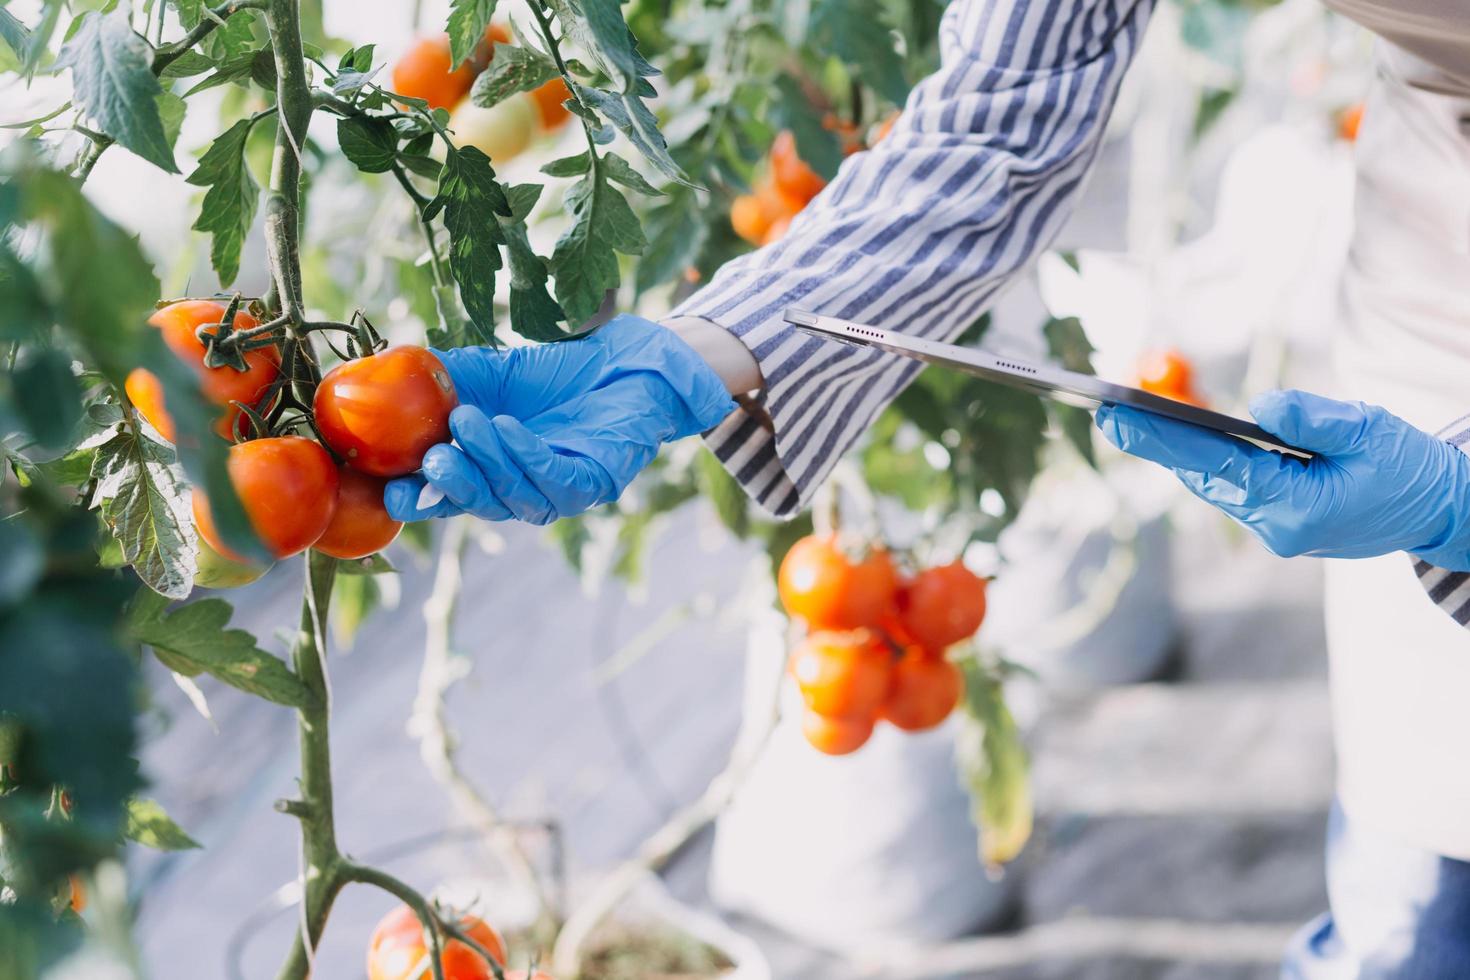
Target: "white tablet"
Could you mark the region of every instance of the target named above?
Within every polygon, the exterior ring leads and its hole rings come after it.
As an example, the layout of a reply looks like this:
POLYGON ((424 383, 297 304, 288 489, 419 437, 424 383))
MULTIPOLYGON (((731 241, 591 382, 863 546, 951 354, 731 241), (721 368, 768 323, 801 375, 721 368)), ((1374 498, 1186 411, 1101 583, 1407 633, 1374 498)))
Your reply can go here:
POLYGON ((1091 410, 1105 404, 1130 406, 1212 430, 1219 431, 1292 456, 1310 457, 1312 453, 1284 444, 1252 422, 1143 391, 1049 365, 996 356, 978 349, 943 343, 791 308, 785 311, 785 321, 817 337, 852 345, 867 346, 957 370, 1091 410))

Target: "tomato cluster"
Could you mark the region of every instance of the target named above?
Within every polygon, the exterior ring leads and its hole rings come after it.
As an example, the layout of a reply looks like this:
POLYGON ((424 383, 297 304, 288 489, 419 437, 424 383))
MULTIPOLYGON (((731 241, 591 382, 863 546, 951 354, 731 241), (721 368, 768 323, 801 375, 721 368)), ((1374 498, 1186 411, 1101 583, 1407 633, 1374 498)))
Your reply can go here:
POLYGON ((986 582, 959 563, 923 569, 910 577, 901 576, 889 551, 878 546, 857 557, 845 552, 833 536, 808 536, 795 543, 778 570, 778 593, 787 613, 803 621, 809 633, 791 655, 789 668, 805 703, 803 734, 814 748, 831 755, 847 754, 863 746, 880 719, 908 732, 936 727, 948 717, 963 696, 963 674, 947 656, 947 649, 978 631, 986 611, 986 582))
MULTIPOLYGON (((417 470, 428 447, 449 440, 448 417, 458 402, 452 382, 439 360, 425 348, 404 345, 350 361, 328 372, 317 388, 312 409, 318 431, 341 464, 318 442, 295 435, 273 435, 236 443, 230 447, 226 469, 254 530, 272 556, 278 560, 311 548, 341 559, 359 559, 378 552, 392 542, 403 526, 388 515, 382 499, 387 479, 417 470)), ((228 308, 215 301, 184 300, 159 309, 149 321, 162 330, 169 350, 198 374, 206 398, 224 409, 216 425, 222 436, 235 439, 243 405, 266 413, 280 378, 280 355, 273 345, 245 352, 246 371, 204 365, 205 338, 217 330, 228 308)), ((228 588, 254 581, 270 566, 248 562, 221 541, 206 496, 196 488, 192 508, 201 545, 195 581, 204 587, 228 588)), ((131 372, 124 389, 141 414, 167 439, 176 435, 157 377, 142 367, 131 372)), ((257 327, 255 318, 241 311, 232 320, 236 331, 257 327)))
POLYGON ((397 62, 392 71, 392 89, 399 95, 422 99, 432 107, 451 110, 449 126, 457 145, 475 145, 499 165, 524 151, 540 133, 550 133, 566 123, 571 114, 564 104, 572 94, 560 77, 547 82, 529 92, 518 92, 490 107, 475 105, 468 96, 477 76, 487 68, 494 56, 494 45, 511 43, 510 33, 500 24, 488 27, 483 41, 472 57, 453 70, 449 37, 442 35, 419 38, 397 62))
POLYGON ((1193 367, 1189 359, 1175 349, 1150 351, 1140 360, 1136 380, 1136 386, 1151 393, 1177 401, 1201 407, 1206 403, 1197 390, 1193 367))

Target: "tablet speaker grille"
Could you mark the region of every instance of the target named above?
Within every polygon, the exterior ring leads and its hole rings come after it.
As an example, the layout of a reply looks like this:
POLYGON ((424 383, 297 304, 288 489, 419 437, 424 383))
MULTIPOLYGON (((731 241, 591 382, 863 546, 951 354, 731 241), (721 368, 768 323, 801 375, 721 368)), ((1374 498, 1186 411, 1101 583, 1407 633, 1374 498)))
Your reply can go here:
POLYGON ((996 363, 1002 367, 1032 375, 1036 375, 1037 372, 1033 368, 998 359, 996 363))

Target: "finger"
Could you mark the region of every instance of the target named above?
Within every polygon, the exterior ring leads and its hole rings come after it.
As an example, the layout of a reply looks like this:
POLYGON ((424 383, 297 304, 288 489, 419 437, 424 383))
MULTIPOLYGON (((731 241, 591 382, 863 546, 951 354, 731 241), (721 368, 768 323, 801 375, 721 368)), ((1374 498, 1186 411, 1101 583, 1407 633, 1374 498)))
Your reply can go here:
POLYGON ((528 479, 549 500, 559 517, 566 517, 616 498, 618 489, 613 479, 603 466, 586 456, 558 453, 539 436, 527 429, 520 421, 509 416, 502 415, 490 420, 505 449, 528 479))
POLYGON ((432 446, 423 459, 423 473, 429 485, 442 491, 448 500, 465 511, 487 520, 498 521, 510 519, 512 513, 497 496, 476 464, 458 447, 447 444, 432 446))
POLYGON ((501 399, 500 390, 505 364, 505 355, 500 351, 483 347, 466 347, 444 350, 431 350, 448 372, 460 402, 480 405, 493 411, 501 399))
POLYGON ((1369 407, 1360 402, 1343 402, 1297 390, 1279 390, 1262 393, 1250 402, 1250 412, 1263 429, 1293 446, 1325 455, 1341 455, 1351 452, 1362 444, 1366 430, 1371 420, 1369 407))
POLYGON ((1268 453, 1236 438, 1150 412, 1125 406, 1105 406, 1097 411, 1097 425, 1107 439, 1122 451, 1173 469, 1222 476, 1241 471, 1258 455, 1268 453))
POLYGON ((555 507, 543 492, 533 484, 508 452, 498 433, 485 413, 472 405, 461 405, 450 414, 450 426, 452 434, 491 492, 516 519, 535 524, 549 524, 557 515, 555 507))
POLYGON ((446 498, 429 507, 419 507, 419 501, 424 487, 428 485, 422 476, 414 474, 387 482, 384 492, 384 504, 390 516, 397 521, 410 522, 433 518, 453 516, 462 512, 461 508, 446 498))

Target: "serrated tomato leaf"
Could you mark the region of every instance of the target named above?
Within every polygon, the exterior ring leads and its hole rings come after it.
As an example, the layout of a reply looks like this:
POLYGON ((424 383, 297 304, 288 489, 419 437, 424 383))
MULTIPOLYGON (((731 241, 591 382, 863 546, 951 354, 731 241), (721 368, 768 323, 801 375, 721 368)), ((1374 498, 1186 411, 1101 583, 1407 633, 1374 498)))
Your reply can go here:
POLYGON ((658 126, 656 118, 639 95, 614 93, 578 84, 576 88, 579 97, 621 132, 650 163, 671 180, 692 186, 691 181, 669 154, 667 142, 658 126))
POLYGON ((558 77, 559 72, 553 60, 528 47, 496 43, 490 65, 476 79, 471 92, 471 99, 477 105, 490 107, 518 92, 530 91, 558 77))
POLYGON ((238 273, 242 245, 256 214, 260 190, 246 162, 245 149, 251 127, 250 119, 242 119, 216 138, 187 179, 190 184, 208 188, 193 229, 211 234, 211 262, 223 286, 231 285, 238 273))
POLYGON ((551 261, 557 298, 573 327, 583 323, 598 310, 607 291, 616 288, 621 282, 616 252, 632 255, 641 254, 647 243, 639 222, 624 196, 607 182, 597 170, 577 182, 566 194, 564 204, 573 221, 558 239, 551 261))
POLYGON ((360 170, 366 173, 383 173, 390 170, 395 159, 398 146, 398 133, 386 119, 370 116, 358 117, 354 116, 340 119, 337 125, 337 134, 340 147, 344 155, 360 170))
POLYGON ((471 57, 484 38, 487 30, 490 26, 496 7, 496 0, 451 0, 446 29, 450 42, 452 67, 457 67, 471 57))
POLYGON ((167 668, 191 677, 204 672, 242 691, 290 708, 314 706, 315 697, 279 657, 258 648, 254 637, 245 630, 227 627, 234 609, 225 600, 214 598, 197 600, 169 610, 166 598, 146 590, 140 590, 130 604, 125 623, 126 634, 136 642, 149 646, 167 668))
POLYGON ((658 73, 638 52, 636 39, 623 18, 619 0, 549 0, 549 5, 556 14, 563 28, 575 43, 624 91, 633 92, 640 91, 642 78, 658 73))
POLYGON ((178 173, 156 99, 163 90, 152 72, 153 49, 146 40, 133 30, 129 22, 129 7, 122 5, 108 13, 92 13, 82 18, 76 34, 64 45, 55 62, 55 69, 71 69, 73 84, 73 98, 98 129, 144 159, 170 173, 178 173))
POLYGON ((425 212, 431 217, 442 209, 446 228, 450 236, 449 257, 451 271, 459 287, 461 299, 482 344, 493 344, 495 274, 504 264, 498 247, 506 242, 499 218, 511 216, 511 207, 487 156, 476 147, 448 149, 437 194, 425 212))
POLYGON ((692 191, 679 186, 675 193, 648 214, 645 223, 649 244, 637 265, 635 287, 640 294, 674 278, 696 262, 708 236, 708 226, 698 208, 692 191))
POLYGON ((112 437, 97 447, 90 474, 97 484, 90 505, 100 508, 104 521, 121 546, 125 560, 134 567, 141 579, 155 592, 173 598, 185 598, 192 589, 197 546, 192 527, 190 492, 172 447, 122 426, 112 437))

